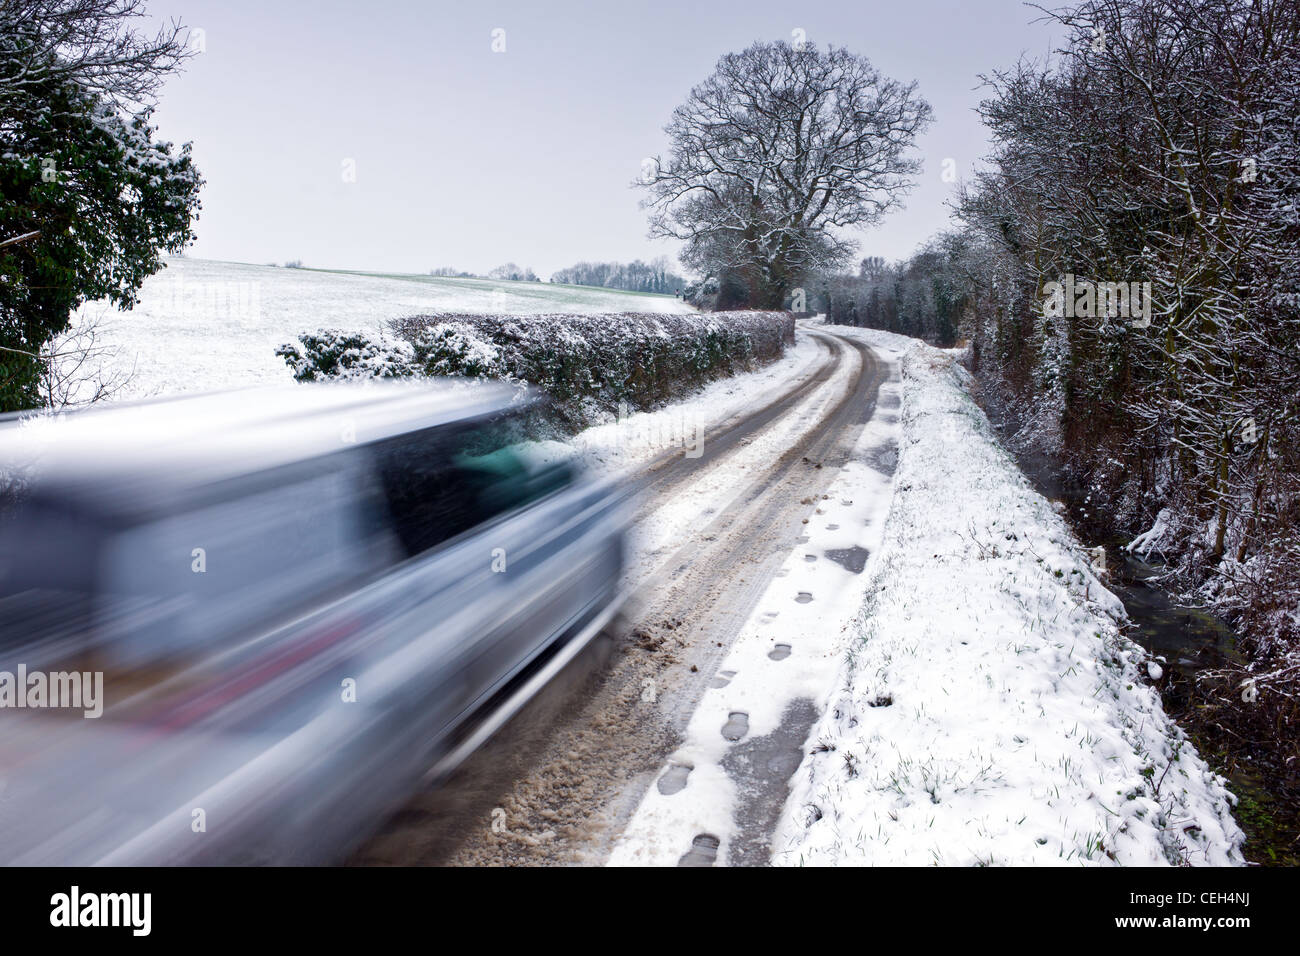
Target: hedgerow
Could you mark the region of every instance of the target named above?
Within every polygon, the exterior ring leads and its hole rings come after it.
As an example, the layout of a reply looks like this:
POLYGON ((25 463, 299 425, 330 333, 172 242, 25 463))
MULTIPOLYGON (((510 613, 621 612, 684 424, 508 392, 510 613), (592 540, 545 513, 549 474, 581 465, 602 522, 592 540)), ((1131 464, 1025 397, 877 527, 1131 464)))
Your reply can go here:
POLYGON ((324 330, 299 336, 300 346, 285 344, 275 350, 291 366, 298 381, 377 377, 454 376, 528 383, 549 393, 567 425, 578 428, 620 408, 647 411, 712 380, 752 369, 780 357, 794 340, 794 318, 782 312, 728 312, 680 315, 629 313, 587 315, 547 314, 512 316, 452 314, 420 315, 390 322, 392 338, 361 333, 324 330))

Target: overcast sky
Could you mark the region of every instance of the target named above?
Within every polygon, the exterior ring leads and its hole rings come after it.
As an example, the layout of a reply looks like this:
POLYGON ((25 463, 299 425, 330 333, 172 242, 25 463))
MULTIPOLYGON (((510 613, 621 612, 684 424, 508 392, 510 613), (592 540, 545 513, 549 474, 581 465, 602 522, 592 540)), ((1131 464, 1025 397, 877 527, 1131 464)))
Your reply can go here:
POLYGON ((917 79, 937 118, 919 145, 925 168, 906 208, 860 236, 862 253, 901 259, 945 223, 953 185, 942 180, 943 158, 952 157, 965 175, 987 146, 973 107, 980 101, 977 74, 1050 51, 1053 35, 1020 0, 834 0, 823 2, 656 0, 652 2, 418 2, 402 0, 154 0, 152 12, 200 29, 203 52, 166 86, 156 118, 162 139, 191 142, 206 183, 194 257, 251 262, 302 260, 307 266, 421 272, 440 265, 481 273, 508 260, 532 267, 543 277, 578 260, 627 260, 677 252, 677 244, 649 241, 639 191, 630 188, 643 159, 665 149, 662 127, 691 88, 710 74, 718 58, 760 40, 788 39, 797 27, 813 42, 846 46, 898 80, 917 79), (505 52, 493 52, 493 30, 504 30, 505 52), (345 182, 345 160, 354 163, 355 182, 345 182))

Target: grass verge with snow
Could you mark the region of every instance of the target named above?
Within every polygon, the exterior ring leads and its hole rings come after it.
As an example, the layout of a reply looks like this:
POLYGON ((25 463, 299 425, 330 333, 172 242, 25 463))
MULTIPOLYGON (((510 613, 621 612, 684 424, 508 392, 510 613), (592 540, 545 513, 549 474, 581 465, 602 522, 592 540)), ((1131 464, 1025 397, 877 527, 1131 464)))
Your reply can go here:
POLYGON ((1105 587, 1061 517, 1029 485, 964 387, 965 373, 948 354, 918 343, 903 358, 903 435, 882 547, 870 560, 867 599, 845 640, 841 670, 813 735, 773 841, 773 862, 787 864, 1076 865, 1237 864, 1243 837, 1231 814, 1232 797, 1165 713, 1157 693, 1145 680, 1158 666, 1121 633, 1124 607, 1105 587))

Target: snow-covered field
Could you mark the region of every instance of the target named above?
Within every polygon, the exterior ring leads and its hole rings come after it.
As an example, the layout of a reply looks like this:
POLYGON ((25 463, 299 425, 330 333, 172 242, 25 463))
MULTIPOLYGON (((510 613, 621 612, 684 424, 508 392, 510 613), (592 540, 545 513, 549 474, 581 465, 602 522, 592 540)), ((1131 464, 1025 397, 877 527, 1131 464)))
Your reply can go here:
POLYGON ((162 271, 146 280, 137 307, 125 313, 101 303, 87 304, 76 321, 98 320, 103 324, 95 345, 110 350, 106 358, 114 369, 134 370, 132 381, 119 397, 140 397, 182 391, 207 390, 292 381, 290 369, 272 352, 277 345, 294 341, 299 333, 325 328, 382 331, 388 320, 421 313, 448 312, 523 314, 537 312, 692 312, 694 308, 673 297, 540 283, 335 272, 171 258, 162 271))
MULTIPOLYGON (((902 439, 883 538, 858 586, 866 596, 856 619, 839 640, 840 673, 819 699, 823 716, 815 727, 773 843, 773 863, 784 864, 1029 865, 1241 864, 1241 833, 1231 816, 1232 797, 1166 715, 1147 677, 1159 675, 1159 665, 1118 631, 1124 608, 1103 584, 1060 516, 1028 484, 963 386, 966 374, 947 353, 915 343, 902 355, 902 439)), ((860 330, 874 344, 894 350, 908 339, 860 330)))

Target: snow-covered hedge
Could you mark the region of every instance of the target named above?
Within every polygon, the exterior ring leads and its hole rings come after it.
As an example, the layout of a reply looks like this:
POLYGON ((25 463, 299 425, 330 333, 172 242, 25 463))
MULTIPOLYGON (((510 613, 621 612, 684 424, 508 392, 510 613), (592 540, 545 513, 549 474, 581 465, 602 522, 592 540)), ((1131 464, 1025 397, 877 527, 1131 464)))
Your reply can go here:
POLYGON ((591 422, 594 411, 614 413, 622 402, 630 410, 648 410, 711 380, 745 371, 783 356, 785 346, 794 342, 794 317, 781 312, 726 312, 679 315, 637 313, 502 315, 439 314, 410 317, 389 324, 395 339, 326 330, 299 336, 300 346, 282 345, 275 352, 287 361, 299 381, 357 377, 458 376, 525 382, 540 387, 555 398, 575 426, 591 422))
POLYGON ((287 361, 297 381, 312 381, 334 379, 408 377, 416 373, 411 351, 400 342, 378 341, 363 332, 346 332, 338 330, 321 330, 298 336, 301 347, 288 344, 277 347, 274 353, 287 361))

